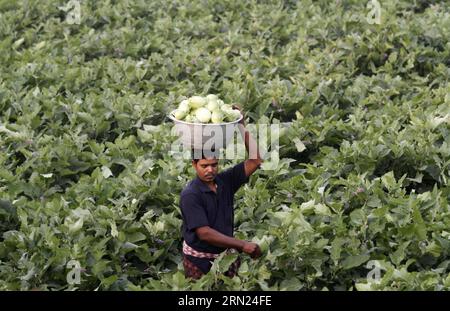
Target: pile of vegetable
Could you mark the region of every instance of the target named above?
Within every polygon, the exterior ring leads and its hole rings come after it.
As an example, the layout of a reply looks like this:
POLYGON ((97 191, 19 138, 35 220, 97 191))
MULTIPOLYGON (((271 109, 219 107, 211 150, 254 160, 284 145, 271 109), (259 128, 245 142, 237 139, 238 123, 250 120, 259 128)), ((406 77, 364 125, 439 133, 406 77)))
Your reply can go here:
POLYGON ((210 94, 205 97, 199 96, 193 96, 187 99, 182 100, 177 109, 172 113, 176 119, 191 123, 216 123, 232 122, 238 120, 241 115, 239 110, 234 109, 230 104, 226 104, 216 94, 210 94))

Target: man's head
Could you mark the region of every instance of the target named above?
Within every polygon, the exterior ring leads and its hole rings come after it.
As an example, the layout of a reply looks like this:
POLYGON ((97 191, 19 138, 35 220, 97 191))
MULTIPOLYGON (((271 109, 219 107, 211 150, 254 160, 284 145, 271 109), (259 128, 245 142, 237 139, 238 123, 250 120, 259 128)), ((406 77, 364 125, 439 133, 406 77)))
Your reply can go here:
POLYGON ((192 164, 197 173, 198 177, 203 181, 208 182, 210 182, 214 180, 218 172, 218 159, 214 158, 209 158, 211 159, 200 159, 192 160, 192 164))
POLYGON ((202 181, 209 182, 213 181, 218 173, 218 160, 215 155, 205 155, 202 151, 201 158, 195 158, 193 150, 192 165, 196 171, 198 176, 202 181))

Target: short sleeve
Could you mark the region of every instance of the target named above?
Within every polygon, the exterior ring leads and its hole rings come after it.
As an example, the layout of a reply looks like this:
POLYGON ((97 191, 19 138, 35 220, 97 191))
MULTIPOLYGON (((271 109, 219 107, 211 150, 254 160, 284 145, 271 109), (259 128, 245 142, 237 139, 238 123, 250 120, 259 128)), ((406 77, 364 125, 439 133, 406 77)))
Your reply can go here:
POLYGON ((205 210, 201 199, 199 195, 193 194, 186 194, 181 197, 180 202, 180 206, 183 217, 188 230, 192 230, 199 227, 205 226, 209 226, 209 224, 205 210))
POLYGON ((248 182, 249 180, 245 173, 245 167, 244 162, 242 162, 226 170, 220 174, 225 181, 230 183, 231 185, 232 190, 233 194, 244 184, 248 182))

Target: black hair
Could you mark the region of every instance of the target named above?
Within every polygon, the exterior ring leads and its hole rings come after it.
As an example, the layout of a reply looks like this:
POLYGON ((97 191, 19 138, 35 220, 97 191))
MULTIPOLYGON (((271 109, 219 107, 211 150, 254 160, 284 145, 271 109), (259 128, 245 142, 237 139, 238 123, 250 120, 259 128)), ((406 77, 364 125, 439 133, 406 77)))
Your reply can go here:
POLYGON ((197 162, 199 161, 197 160, 204 159, 219 158, 219 155, 218 150, 217 150, 214 148, 209 150, 201 149, 191 149, 191 155, 192 161, 197 162))

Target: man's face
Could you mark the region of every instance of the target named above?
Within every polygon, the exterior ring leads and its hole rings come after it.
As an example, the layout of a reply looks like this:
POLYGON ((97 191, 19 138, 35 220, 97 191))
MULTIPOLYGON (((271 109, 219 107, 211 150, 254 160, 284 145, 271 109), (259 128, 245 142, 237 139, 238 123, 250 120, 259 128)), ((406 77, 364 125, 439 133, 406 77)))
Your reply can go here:
POLYGON ((202 181, 209 182, 213 181, 216 176, 218 172, 218 160, 216 159, 201 159, 196 162, 192 160, 192 164, 196 171, 198 176, 202 181))

